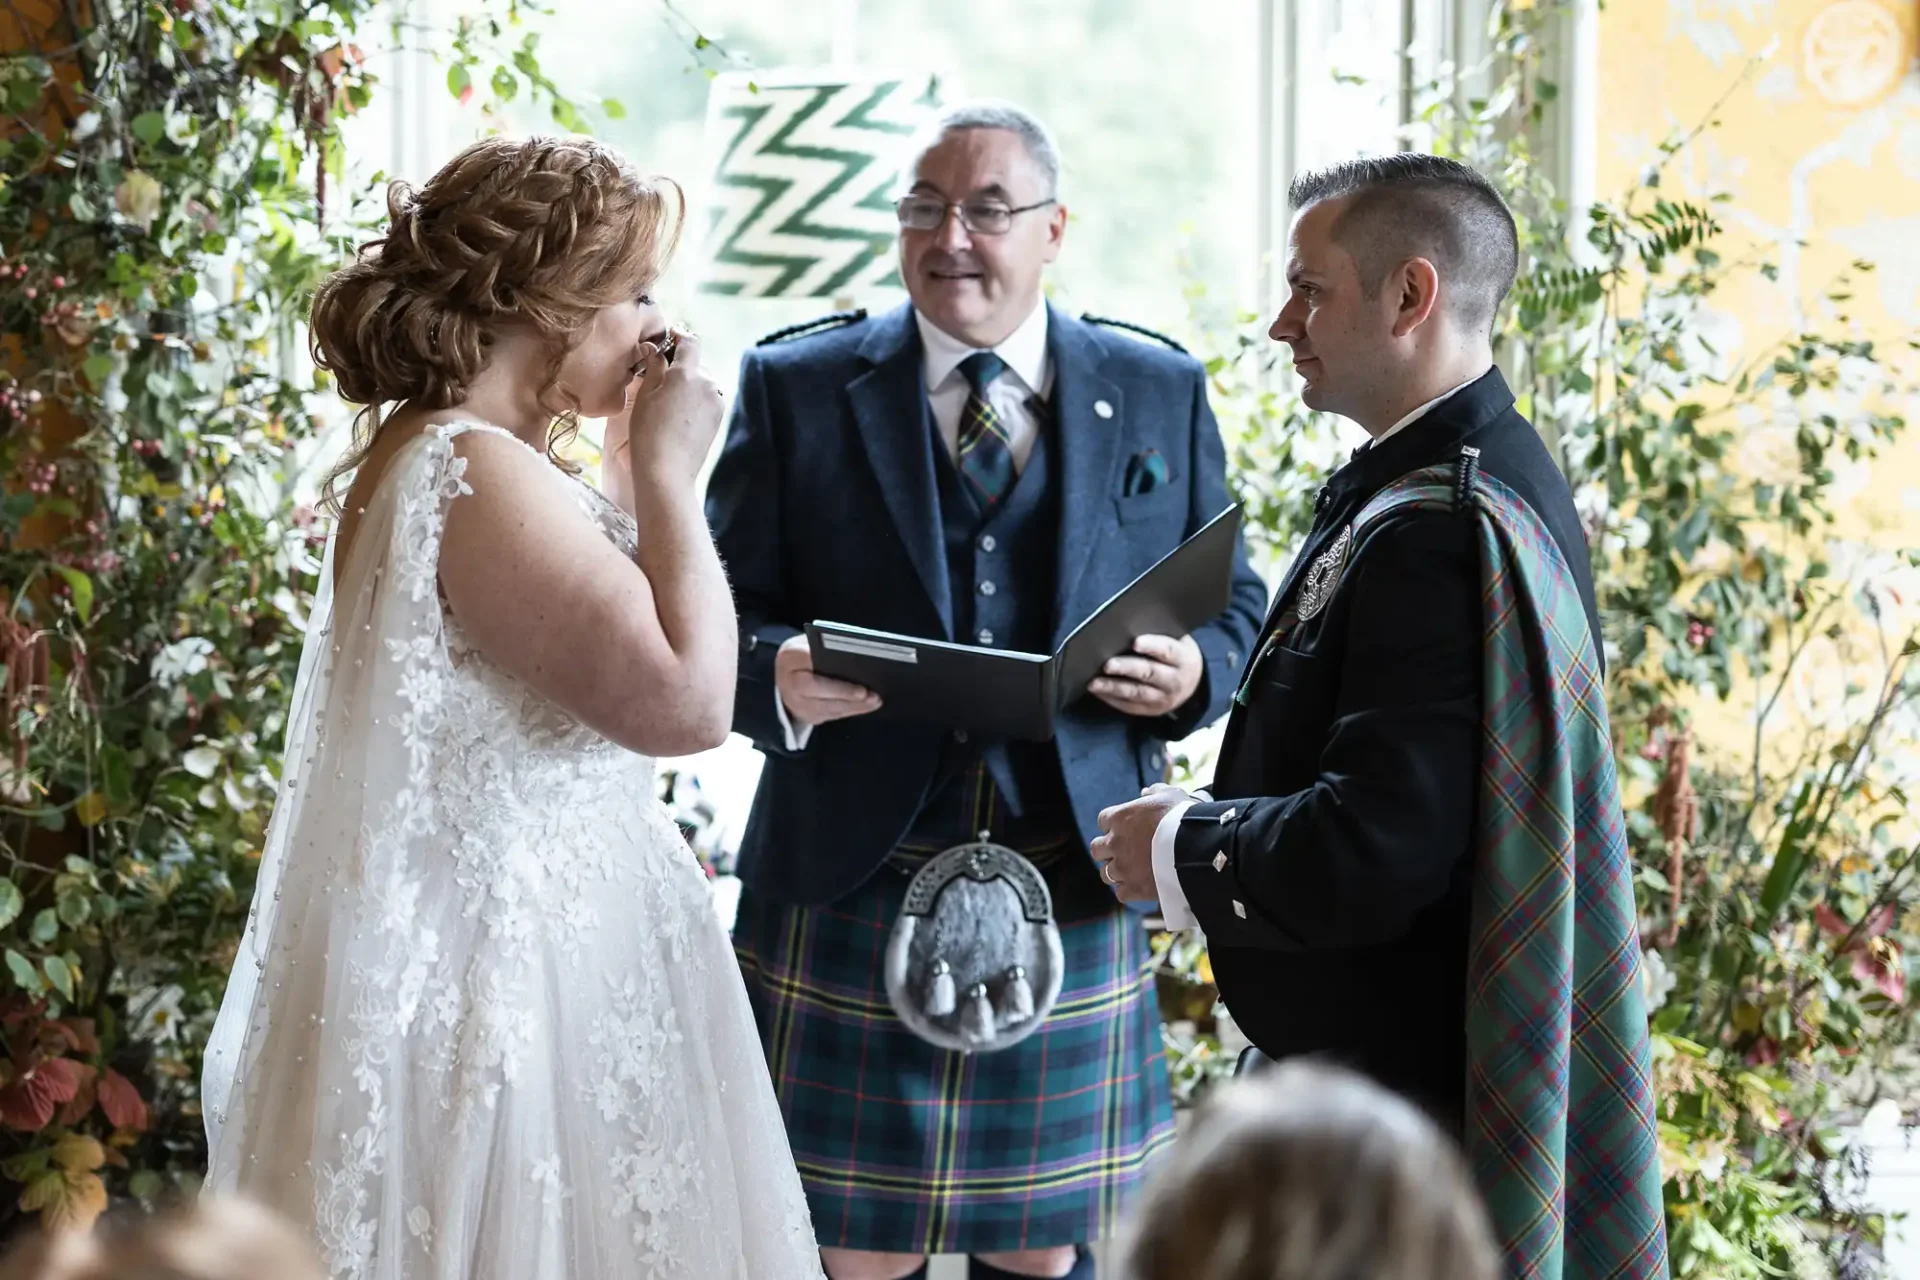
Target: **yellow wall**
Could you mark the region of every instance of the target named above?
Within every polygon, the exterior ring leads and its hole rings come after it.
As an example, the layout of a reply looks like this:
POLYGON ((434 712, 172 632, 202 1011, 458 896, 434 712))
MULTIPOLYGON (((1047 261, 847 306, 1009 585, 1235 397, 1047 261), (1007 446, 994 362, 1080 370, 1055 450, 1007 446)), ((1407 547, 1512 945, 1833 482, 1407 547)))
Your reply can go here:
MULTIPOLYGON (((1706 335, 1719 349, 1753 354, 1807 325, 1835 333, 1840 318, 1900 361, 1909 381, 1920 369, 1907 341, 1920 336, 1920 68, 1914 63, 1920 0, 1609 0, 1602 9, 1597 151, 1598 190, 1604 198, 1625 190, 1656 156, 1656 144, 1711 117, 1720 120, 1667 173, 1668 194, 1702 197, 1725 191, 1729 246, 1766 247, 1781 269, 1777 283, 1753 275, 1714 298, 1706 335), (1859 279, 1851 300, 1835 304, 1824 296, 1856 257, 1875 262, 1878 270, 1859 279), (1748 61, 1772 48, 1751 72, 1748 61)), ((1840 467, 1840 494, 1847 503, 1836 564, 1863 563, 1908 625, 1920 620, 1920 574, 1890 569, 1884 551, 1920 545, 1920 404, 1907 397, 1896 407, 1912 424, 1896 450, 1873 466, 1840 467)), ((1871 658, 1856 650, 1828 655, 1850 661, 1823 664, 1791 701, 1803 715, 1833 723, 1841 668, 1871 658)), ((1792 463, 1791 434, 1755 415, 1741 465, 1752 475, 1792 463)), ((1844 391, 1827 402, 1843 421, 1858 418, 1867 401, 1844 391)))

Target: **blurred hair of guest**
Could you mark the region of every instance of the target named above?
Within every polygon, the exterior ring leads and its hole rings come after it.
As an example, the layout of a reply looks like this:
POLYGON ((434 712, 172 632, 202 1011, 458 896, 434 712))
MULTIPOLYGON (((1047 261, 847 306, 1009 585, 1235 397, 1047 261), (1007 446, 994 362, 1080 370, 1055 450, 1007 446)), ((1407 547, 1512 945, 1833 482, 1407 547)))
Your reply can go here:
POLYGON ((37 1237, 14 1250, 0 1266, 0 1280, 324 1280, 324 1275, 303 1238, 288 1224, 268 1210, 238 1199, 209 1199, 161 1216, 101 1228, 93 1232, 62 1232, 37 1237))
POLYGON ((1297 1060, 1222 1085, 1160 1168, 1123 1242, 1125 1280, 1497 1280, 1499 1263, 1486 1218, 1463 1161, 1448 1138, 1411 1103, 1348 1071, 1297 1060))

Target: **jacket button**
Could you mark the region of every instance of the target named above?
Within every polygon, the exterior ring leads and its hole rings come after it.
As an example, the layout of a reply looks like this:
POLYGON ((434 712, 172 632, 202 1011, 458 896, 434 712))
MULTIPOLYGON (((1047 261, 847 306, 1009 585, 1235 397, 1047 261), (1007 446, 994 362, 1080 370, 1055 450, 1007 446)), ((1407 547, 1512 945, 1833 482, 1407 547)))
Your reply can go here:
POLYGON ((994 634, 991 630, 985 629, 981 629, 977 634, 976 638, 978 643, 983 646, 991 646, 994 641, 994 634))
POLYGON ((1238 900, 1232 900, 1232 908, 1236 916, 1242 919, 1247 919, 1247 912, 1242 902, 1238 900))
POLYGON ((996 584, 990 580, 980 582, 978 590, 984 596, 993 596, 997 590, 996 584))
POLYGON ((1227 665, 1231 667, 1239 666, 1240 658, 1236 650, 1228 650, 1225 656, 1227 665))
POLYGON ((1149 756, 1148 763, 1149 767, 1155 769, 1159 769, 1163 767, 1164 761, 1163 756, 1157 751, 1149 756))
POLYGON ((982 536, 979 543, 980 550, 986 553, 991 553, 995 551, 997 546, 996 539, 990 534, 982 536))
POLYGON ((963 729, 954 729, 952 736, 953 740, 957 743, 964 744, 968 741, 968 733, 963 729))

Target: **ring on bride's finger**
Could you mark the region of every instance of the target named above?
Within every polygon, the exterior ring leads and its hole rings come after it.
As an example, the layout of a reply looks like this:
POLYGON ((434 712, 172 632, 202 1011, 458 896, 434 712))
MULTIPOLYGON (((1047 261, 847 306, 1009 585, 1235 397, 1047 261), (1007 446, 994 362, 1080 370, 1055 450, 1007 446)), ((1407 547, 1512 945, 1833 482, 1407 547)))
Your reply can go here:
POLYGON ((1112 860, 1101 863, 1100 875, 1102 880, 1111 886, 1117 887, 1117 882, 1112 875, 1112 860))

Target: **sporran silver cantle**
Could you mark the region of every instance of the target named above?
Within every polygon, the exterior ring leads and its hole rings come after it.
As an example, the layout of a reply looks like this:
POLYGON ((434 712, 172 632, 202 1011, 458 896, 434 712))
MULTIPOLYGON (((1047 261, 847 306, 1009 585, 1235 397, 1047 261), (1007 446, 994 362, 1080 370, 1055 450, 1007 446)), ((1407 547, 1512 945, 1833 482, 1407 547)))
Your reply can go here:
POLYGON ((988 841, 984 838, 937 853, 912 876, 884 958, 886 990, 893 1009, 910 1031, 939 1048, 966 1053, 992 1052, 1014 1045, 1039 1028, 1060 996, 1065 958, 1047 884, 1033 863, 1012 849, 988 841))

